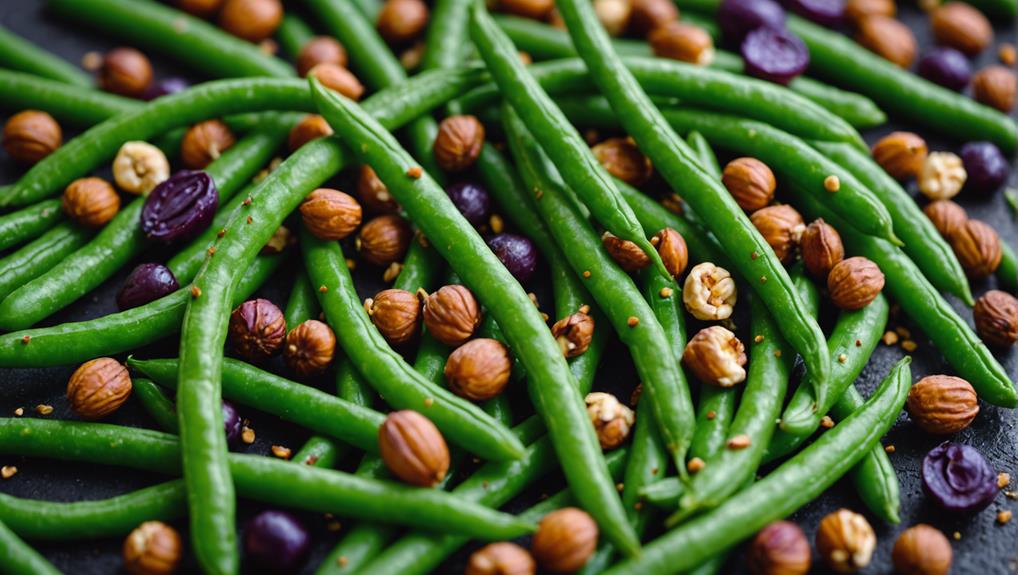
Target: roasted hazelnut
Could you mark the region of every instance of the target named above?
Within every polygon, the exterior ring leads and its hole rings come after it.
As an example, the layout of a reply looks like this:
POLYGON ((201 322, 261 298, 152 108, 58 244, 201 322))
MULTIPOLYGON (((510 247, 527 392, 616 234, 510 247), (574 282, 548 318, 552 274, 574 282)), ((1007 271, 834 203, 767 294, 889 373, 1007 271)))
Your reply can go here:
POLYGON ((60 147, 62 143, 62 131, 60 126, 52 116, 45 112, 34 110, 25 110, 9 118, 3 129, 2 144, 8 155, 16 161, 28 165, 34 164, 60 147))
POLYGON ((567 359, 581 355, 588 349, 592 339, 595 326, 594 319, 586 313, 579 311, 559 320, 552 326, 551 331, 567 359))
POLYGON ((1008 67, 993 65, 984 68, 974 75, 972 81, 972 89, 973 97, 978 101, 1008 114, 1015 106, 1016 76, 1008 67))
POLYGON ((702 28, 679 21, 675 21, 652 30, 648 36, 648 40, 656 57, 678 60, 702 66, 707 66, 713 62, 715 52, 713 42, 709 34, 702 28))
POLYGON ((1018 342, 1018 299, 1006 292, 998 290, 990 290, 976 301, 973 310, 974 321, 976 330, 982 340, 989 344, 1002 347, 1008 347, 1018 342))
POLYGON ((122 47, 111 50, 105 55, 99 73, 99 84, 102 89, 110 92, 129 97, 141 97, 152 82, 153 74, 150 61, 144 54, 134 48, 122 47))
POLYGON ((650 265, 651 261, 649 257, 637 244, 631 241, 622 239, 608 232, 604 232, 601 239, 604 247, 613 260, 624 270, 628 272, 632 272, 645 268, 650 265))
POLYGON ((845 15, 852 23, 857 23, 869 16, 875 16, 894 17, 896 14, 896 5, 894 0, 847 0, 845 4, 845 15))
POLYGON ((408 222, 400 216, 393 214, 386 214, 374 218, 365 223, 357 235, 356 246, 362 258, 370 263, 381 266, 386 266, 402 259, 406 252, 413 237, 413 232, 408 222))
POLYGON ((182 546, 180 537, 176 530, 168 525, 159 521, 146 521, 133 530, 124 541, 122 552, 125 570, 132 575, 168 575, 175 572, 180 562, 182 554, 182 546))
POLYGON ((303 221, 309 232, 317 238, 324 240, 341 240, 352 234, 361 223, 362 213, 360 204, 349 195, 334 189, 320 188, 313 191, 301 204, 299 208, 303 221))
POLYGON ((940 530, 925 524, 918 524, 901 533, 894 545, 892 552, 892 559, 896 572, 902 575, 947 575, 950 571, 952 560, 952 549, 948 540, 940 530))
POLYGON ((284 10, 280 0, 226 0, 218 17, 218 25, 231 34, 248 41, 256 43, 271 37, 281 22, 284 10))
POLYGON ((843 244, 839 232, 822 219, 817 219, 807 226, 800 240, 801 252, 805 267, 812 275, 821 280, 826 280, 832 268, 843 260, 844 256, 843 244))
POLYGON ((416 295, 408 291, 399 289, 386 289, 365 301, 365 308, 373 323, 389 343, 395 345, 401 344, 411 340, 417 332, 418 323, 420 318, 420 303, 416 295))
POLYGON ((288 147, 291 153, 302 147, 309 142, 318 138, 328 136, 333 134, 333 130, 326 120, 322 116, 315 114, 310 114, 301 119, 290 131, 288 137, 288 147))
POLYGON ((334 91, 352 100, 357 101, 363 96, 365 89, 356 76, 346 68, 332 63, 321 63, 308 70, 307 76, 315 78, 325 87, 334 91))
POLYGON ((655 235, 651 240, 652 245, 654 245, 658 252, 666 269, 673 277, 678 278, 685 270, 688 264, 688 249, 685 240, 680 233, 671 228, 664 228, 655 235))
POLYGON ((827 565, 837 573, 853 573, 865 567, 869 564, 876 546, 876 537, 872 528, 863 516, 846 509, 840 509, 824 517, 819 525, 816 536, 816 544, 818 552, 827 565))
POLYGON ((501 11, 517 15, 526 18, 542 21, 546 20, 554 9, 554 0, 498 0, 497 7, 501 11))
POLYGON ((950 238, 960 229, 964 226, 968 219, 967 213, 961 206, 950 200, 939 200, 930 203, 922 209, 923 211, 930 220, 941 235, 945 238, 950 238))
POLYGON ((425 298, 423 312, 423 319, 429 333, 437 340, 447 345, 455 347, 461 345, 472 337, 481 319, 480 307, 471 291, 462 285, 446 285, 425 298))
POLYGON ((950 199, 960 192, 967 178, 967 174, 962 161, 960 157, 950 152, 933 152, 928 155, 922 166, 917 178, 919 190, 924 195, 931 200, 939 200, 950 199))
POLYGON ((439 167, 448 172, 459 172, 471 167, 479 155, 484 144, 485 134, 484 125, 473 115, 459 115, 446 117, 439 125, 439 130, 433 145, 433 152, 439 167))
POLYGON ((907 408, 913 420, 922 429, 928 433, 939 435, 947 435, 956 433, 968 427, 978 414, 979 408, 976 392, 968 381, 957 377, 944 375, 933 375, 922 378, 910 388, 907 400, 907 408))
POLYGON ((789 205, 776 205, 763 208, 752 213, 750 217, 751 221, 782 262, 788 264, 794 261, 797 246, 805 229, 805 225, 801 215, 789 205))
POLYGON ((104 357, 88 361, 79 366, 70 377, 67 387, 67 396, 72 410, 84 419, 93 420, 99 419, 115 411, 126 401, 132 390, 132 381, 126 368, 115 359, 104 357))
POLYGON ((856 41, 874 53, 902 68, 908 68, 914 61, 917 49, 915 37, 910 29, 901 22, 892 17, 874 15, 862 19, 857 24, 856 41))
POLYGON ((744 369, 747 359, 742 342, 729 330, 720 326, 712 326, 701 330, 688 342, 683 353, 682 362, 701 382, 725 388, 733 386, 745 380, 746 374, 744 369))
POLYGON ((388 43, 396 45, 409 43, 422 35, 428 23, 429 17, 428 7, 422 0, 386 0, 378 16, 377 27, 379 33, 388 43))
POLYGON ((984 278, 994 273, 999 266, 1002 254, 999 236, 991 226, 979 220, 970 219, 948 239, 962 267, 971 278, 976 279, 984 278))
POLYGON ((596 145, 592 148, 592 153, 609 174, 633 186, 638 186, 646 182, 653 175, 653 170, 650 160, 643 154, 632 140, 628 138, 611 138, 596 145))
POLYGON ((110 221, 118 212, 120 207, 120 198, 110 184, 100 178, 92 177, 77 179, 69 185, 65 190, 62 197, 62 208, 69 218, 83 226, 90 228, 100 228, 110 221))
POLYGON ((274 355, 282 345, 288 331, 283 313, 277 306, 267 299, 259 298, 245 301, 231 313, 229 324, 229 337, 232 345, 238 354, 246 360, 255 363, 260 362, 274 355))
POLYGON ((144 141, 129 141, 122 145, 113 162, 112 170, 115 182, 120 189, 126 192, 137 195, 146 195, 153 190, 156 186, 169 178, 170 166, 165 154, 158 148, 144 141))
POLYGON ((451 353, 445 365, 444 373, 450 390, 457 395, 476 401, 487 400, 500 394, 508 382, 511 373, 512 361, 505 345, 495 339, 479 338, 465 343, 451 353))
POLYGON ((202 18, 207 18, 212 16, 220 10, 225 0, 175 0, 175 3, 178 8, 195 16, 202 18))
POLYGON ((403 482, 422 487, 432 487, 444 479, 450 464, 450 458, 447 445, 441 433, 429 419, 417 412, 408 410, 393 411, 386 417, 379 429, 379 449, 381 457, 390 471, 403 482))
POLYGON ((685 280, 683 288, 683 301, 686 308, 695 318, 705 321, 714 321, 726 319, 731 316, 737 297, 736 283, 728 271, 709 262, 705 262, 694 266, 685 280))
POLYGON ((725 166, 722 176, 722 183, 744 211, 751 213, 768 206, 773 199, 776 188, 776 179, 771 169, 764 163, 754 158, 748 157, 741 157, 733 160, 725 166))
POLYGON ((596 549, 599 534, 597 524, 585 511, 574 507, 568 507, 551 512, 542 519, 532 540, 531 552, 542 569, 555 573, 570 573, 578 570, 585 564, 596 549))
POLYGON ((811 565, 811 547, 805 535, 799 526, 788 521, 778 521, 768 525, 754 537, 747 553, 747 562, 750 572, 754 575, 807 575, 811 565))
POLYGON ((926 142, 917 133, 897 131, 891 133, 877 141, 871 151, 874 160, 890 175, 899 180, 918 175, 926 160, 928 151, 926 142))
POLYGON ((965 2, 949 2, 939 6, 931 12, 930 17, 932 32, 937 43, 953 47, 970 56, 976 55, 988 46, 993 41, 993 31, 988 19, 978 10, 965 2))
POLYGON ((536 564, 530 553, 520 546, 510 542, 495 542, 487 545, 472 553, 467 564, 465 575, 534 575, 536 571, 536 564))
POLYGON ((335 334, 331 328, 321 321, 311 319, 305 321, 293 329, 287 334, 283 354, 284 359, 287 364, 298 376, 309 377, 324 372, 334 357, 336 342, 335 334))
POLYGON ((333 64, 345 68, 348 62, 347 52, 342 44, 330 36, 316 36, 303 45, 297 57, 297 69, 300 76, 305 77, 311 69, 320 64, 325 63, 333 64))
POLYGON ((877 297, 883 288, 885 281, 884 274, 876 264, 864 257, 857 256, 842 260, 832 268, 827 278, 827 285, 832 301, 837 308, 848 310, 856 310, 864 308, 877 297))
POLYGON ((640 37, 645 36, 654 29, 666 25, 679 19, 679 12, 674 2, 667 0, 631 0, 632 8, 629 23, 629 30, 640 37))
POLYGON ((235 136, 227 125, 221 121, 213 119, 201 122, 190 127, 185 134, 181 144, 181 160, 186 167, 192 169, 203 169, 216 159, 236 141, 235 136))
POLYGON ((625 442, 635 421, 634 411, 619 401, 615 396, 608 393, 595 392, 587 394, 585 400, 588 415, 593 425, 602 450, 611 450, 625 442))
POLYGON ((369 213, 380 214, 387 214, 396 213, 401 209, 399 205, 389 192, 386 186, 378 177, 374 170, 369 165, 362 165, 357 184, 357 195, 362 205, 369 213))

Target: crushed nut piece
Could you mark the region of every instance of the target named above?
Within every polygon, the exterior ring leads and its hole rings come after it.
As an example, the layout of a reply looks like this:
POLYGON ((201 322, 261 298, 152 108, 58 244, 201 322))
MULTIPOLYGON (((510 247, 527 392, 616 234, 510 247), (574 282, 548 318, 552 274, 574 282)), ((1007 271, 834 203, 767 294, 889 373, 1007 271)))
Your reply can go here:
POLYGON ((252 444, 255 440, 255 431, 249 427, 245 425, 242 429, 242 433, 241 437, 243 442, 246 444, 252 444))
POLYGON ((821 420, 821 427, 828 429, 834 427, 835 423, 833 419, 829 416, 824 416, 821 420))
POLYGON ((271 450, 274 456, 283 459, 290 459, 292 454, 292 450, 286 447, 278 445, 272 445, 271 450))
POLYGON ((996 517, 997 523, 1002 525, 1007 523, 1012 519, 1013 515, 1012 511, 1008 510, 1002 510, 998 512, 996 517))
POLYGON ((17 466, 3 466, 0 470, 0 476, 4 479, 8 479, 14 476, 18 471, 17 466))
POLYGON ((883 343, 888 346, 892 346, 896 344, 899 340, 898 335, 891 331, 886 331, 882 338, 883 343))
POLYGON ((748 447, 752 443, 751 439, 748 435, 744 434, 739 435, 735 436, 728 440, 727 445, 730 449, 742 449, 748 447))
POLYGON ((912 340, 904 340, 901 344, 902 349, 909 353, 913 352, 918 348, 917 343, 912 340))
POLYGON ((705 462, 701 458, 693 457, 687 464, 687 469, 689 473, 696 473, 701 470, 705 467, 705 462))
POLYGON ((53 407, 47 404, 40 404, 36 406, 35 410, 38 414, 43 415, 48 415, 55 411, 53 407))

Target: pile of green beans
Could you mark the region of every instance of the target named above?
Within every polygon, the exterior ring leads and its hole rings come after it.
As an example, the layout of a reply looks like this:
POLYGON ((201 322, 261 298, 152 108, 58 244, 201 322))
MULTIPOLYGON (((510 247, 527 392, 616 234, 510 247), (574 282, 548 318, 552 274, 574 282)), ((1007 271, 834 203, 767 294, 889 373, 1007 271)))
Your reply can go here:
POLYGON ((60 200, 54 199, 44 201, 15 212, 0 216, 0 251, 7 250, 24 242, 34 239, 50 229, 64 217, 60 205, 60 200))
POLYGON ((49 79, 80 88, 90 88, 93 84, 91 77, 81 70, 12 33, 4 27, 0 27, 0 66, 8 69, 21 71, 31 75, 49 79))
POLYGON ((142 104, 136 101, 113 94, 43 78, 24 73, 0 69, 0 107, 11 110, 35 109, 47 112, 59 121, 81 127, 90 127, 119 114, 138 109, 142 104))

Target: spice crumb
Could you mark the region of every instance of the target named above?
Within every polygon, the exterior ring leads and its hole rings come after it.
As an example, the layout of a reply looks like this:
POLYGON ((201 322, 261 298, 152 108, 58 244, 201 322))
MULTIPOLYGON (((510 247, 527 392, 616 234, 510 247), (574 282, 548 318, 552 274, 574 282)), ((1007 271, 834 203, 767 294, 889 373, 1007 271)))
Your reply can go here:
POLYGON ((226 230, 227 229, 223 228, 219 230, 217 234, 217 237, 221 238, 225 236, 226 234, 226 230))
POLYGON ((905 351, 910 353, 915 351, 918 347, 916 342, 912 340, 909 339, 902 341, 901 346, 905 351))
POLYGON ((752 442, 750 437, 745 434, 741 434, 733 437, 727 442, 727 446, 731 449, 742 449, 750 446, 752 442))
POLYGON ((840 191, 840 179, 835 175, 829 175, 823 180, 823 185, 826 191, 833 193, 840 191))
POLYGON ((385 271, 383 274, 383 281, 388 283, 394 281, 399 275, 402 271, 403 267, 403 264, 399 262, 393 262, 385 271))
POLYGON ((20 417, 24 415, 24 408, 20 407, 19 407, 14 410, 14 412, 15 416, 20 417))
POLYGON ((764 339, 765 339, 763 335, 756 335, 754 338, 754 342, 756 343, 760 343, 764 341, 764 339))
POLYGON ((289 460, 292 454, 292 450, 284 446, 278 445, 272 445, 271 450, 274 456, 279 458, 289 460))
POLYGON ((627 325, 630 327, 636 327, 639 323, 639 318, 635 316, 630 316, 627 320, 627 325))
POLYGON ((210 246, 207 251, 208 255, 211 256, 215 254, 216 252, 216 247, 214 246, 210 246))
POLYGON ((489 219, 489 225, 491 229, 492 233, 499 234, 504 231, 504 222, 502 218, 497 214, 492 214, 489 219))
POLYGON ((766 283, 767 281, 767 280, 766 276, 761 276, 760 278, 760 282, 762 283, 766 283))
POLYGON ((997 478, 997 482, 998 488, 1002 489, 1010 485, 1010 474, 1005 472, 1000 472, 997 478))
POLYGON ((589 278, 591 277, 591 273, 589 270, 585 270, 582 274, 584 278, 589 278))
POLYGON ((672 288, 667 287, 663 287, 659 292, 659 296, 662 298, 667 298, 672 296, 673 292, 672 288))
POLYGON ((192 298, 199 298, 202 292, 201 289, 197 286, 192 284, 191 288, 191 292, 192 298))
POLYGON ((247 216, 246 221, 247 224, 251 224, 253 223, 253 219, 252 216, 247 216))
POLYGON ((252 444, 255 440, 255 431, 251 428, 245 425, 242 429, 241 437, 244 444, 252 444))
POLYGON ((21 340, 24 345, 28 345, 30 343, 31 339, 31 337, 27 335, 26 335, 22 337, 21 340))
POLYGON ((889 346, 893 346, 897 343, 899 339, 897 334, 892 331, 886 331, 882 337, 882 341, 885 345, 889 346))
POLYGON ((412 179, 419 179, 422 175, 422 170, 420 166, 413 166, 408 169, 406 173, 412 179))
POLYGON ((758 256, 758 252, 754 251, 751 254, 751 259, 754 260, 758 259, 759 255, 758 256))
POLYGON ((774 357, 777 358, 781 358, 782 356, 782 351, 779 349, 774 352, 774 357))
POLYGON ((1012 511, 1008 510, 1002 510, 998 512, 996 517, 997 523, 1002 525, 1008 523, 1012 519, 1013 515, 1012 511))
POLYGON ((855 341, 855 346, 857 347, 861 347, 862 345, 862 344, 861 340, 857 339, 855 341))
POLYGON ((884 447, 884 451, 889 454, 893 454, 896 450, 895 445, 891 444, 884 447))
POLYGON ((484 489, 488 489, 489 485, 489 482, 486 480, 482 482, 482 486, 484 489))
POLYGON ((328 290, 328 288, 323 284, 319 286, 318 291, 321 293, 326 293, 328 290))
POLYGON ((961 540, 962 536, 960 532, 956 531, 954 532, 953 532, 952 536, 954 540, 961 540))
POLYGON ((711 410, 707 412, 706 416, 707 420, 711 420, 715 419, 717 414, 714 410, 711 410))
POLYGON ((46 404, 40 404, 36 406, 35 411, 39 414, 44 416, 51 414, 54 410, 53 406, 46 404))
POLYGON ((253 201, 251 197, 249 196, 242 201, 243 206, 249 206, 251 205, 253 201))
POLYGON ((427 407, 431 407, 434 403, 434 399, 429 397, 424 400, 424 406, 427 407))
POLYGON ((1008 66, 1013 66, 1018 60, 1018 54, 1014 45, 1009 43, 1002 43, 998 49, 998 59, 1004 64, 1008 66))
POLYGON ((701 470, 705 467, 705 463, 702 459, 698 457, 693 457, 687 464, 687 469, 689 473, 696 473, 701 470))
POLYGON ((833 428, 835 424, 834 420, 829 416, 824 416, 821 420, 820 424, 822 428, 828 429, 833 428))
POLYGON ((909 339, 911 335, 910 330, 903 326, 899 326, 895 328, 895 332, 902 338, 909 339))
POLYGON ((337 564, 341 566, 341 567, 345 567, 348 563, 349 562, 347 557, 345 556, 340 556, 337 560, 337 564))
POLYGON ((84 69, 91 72, 99 70, 102 66, 104 58, 101 52, 95 51, 88 51, 81 57, 81 64, 84 69))
POLYGON ((0 470, 0 476, 4 479, 9 479, 15 475, 18 471, 17 466, 3 466, 0 470))
POLYGON ((304 464, 311 466, 315 465, 318 461, 320 459, 318 455, 310 455, 305 459, 304 464))
POLYGON ((345 261, 346 267, 347 265, 348 270, 353 271, 356 269, 356 260, 355 260, 351 258, 346 258, 345 261))
POLYGON ((844 364, 847 360, 847 355, 843 353, 838 356, 838 362, 844 364))
POLYGON ((618 492, 622 492, 624 489, 624 483, 620 482, 616 484, 616 489, 618 492))

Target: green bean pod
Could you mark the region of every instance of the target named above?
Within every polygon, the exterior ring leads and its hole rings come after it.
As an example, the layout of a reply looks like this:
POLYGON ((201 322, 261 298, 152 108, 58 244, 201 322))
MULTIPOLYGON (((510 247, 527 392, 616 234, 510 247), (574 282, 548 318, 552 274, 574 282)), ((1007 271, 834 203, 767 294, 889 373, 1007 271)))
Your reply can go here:
POLYGON ((4 573, 9 573, 13 575, 60 575, 60 571, 18 537, 4 522, 0 521, 0 562, 2 562, 4 573))
POLYGON ((1018 13, 1018 3, 1014 0, 972 0, 971 5, 975 7, 991 18, 998 18, 1006 22, 1013 22, 1018 13))
POLYGON ((372 20, 357 9, 354 0, 304 0, 304 3, 324 29, 341 41, 348 52, 352 69, 357 73, 357 77, 368 85, 379 88, 400 82, 406 77, 406 72, 396 58, 383 56, 391 55, 391 51, 375 30, 372 20))
POLYGON ((297 272, 284 313, 286 324, 290 330, 309 319, 317 319, 321 311, 315 291, 306 272, 302 269, 297 272))
POLYGON ((285 11, 274 36, 278 41, 283 52, 289 60, 296 61, 302 49, 314 36, 314 32, 303 18, 292 11, 285 11))
POLYGON ((722 171, 716 156, 710 146, 709 142, 696 130, 689 132, 686 139, 687 143, 694 152, 697 159, 703 169, 716 179, 720 180, 722 176, 722 171))
POLYGON ((82 127, 90 127, 121 113, 133 111, 141 107, 143 103, 113 94, 67 84, 14 71, 0 70, 0 107, 9 110, 18 111, 26 109, 35 109, 47 112, 60 122, 82 127))
POLYGON ((158 385, 149 379, 134 377, 132 381, 132 395, 137 398, 144 408, 162 430, 168 433, 176 434, 179 430, 179 425, 177 420, 176 409, 173 403, 163 392, 158 385))
POLYGON ((7 250, 29 240, 36 238, 50 229, 65 216, 60 208, 61 201, 57 199, 43 201, 18 211, 0 216, 0 251, 7 250))
POLYGON ((1018 258, 1013 249, 1007 242, 1002 240, 1000 243, 1001 249, 1001 259, 995 274, 1001 287, 1012 292, 1018 291, 1018 258))
POLYGON ((682 482, 676 477, 670 477, 645 485, 639 490, 639 494, 642 500, 664 510, 673 510, 679 506, 679 502, 684 490, 682 482))
POLYGON ((88 242, 94 235, 92 231, 79 226, 71 222, 62 222, 32 241, 0 259, 0 300, 2 300, 25 284, 42 275, 88 242))
POLYGON ((94 83, 90 75, 60 58, 46 51, 27 40, 13 33, 4 27, 0 26, 0 67, 16 70, 81 88, 92 88, 94 83))

